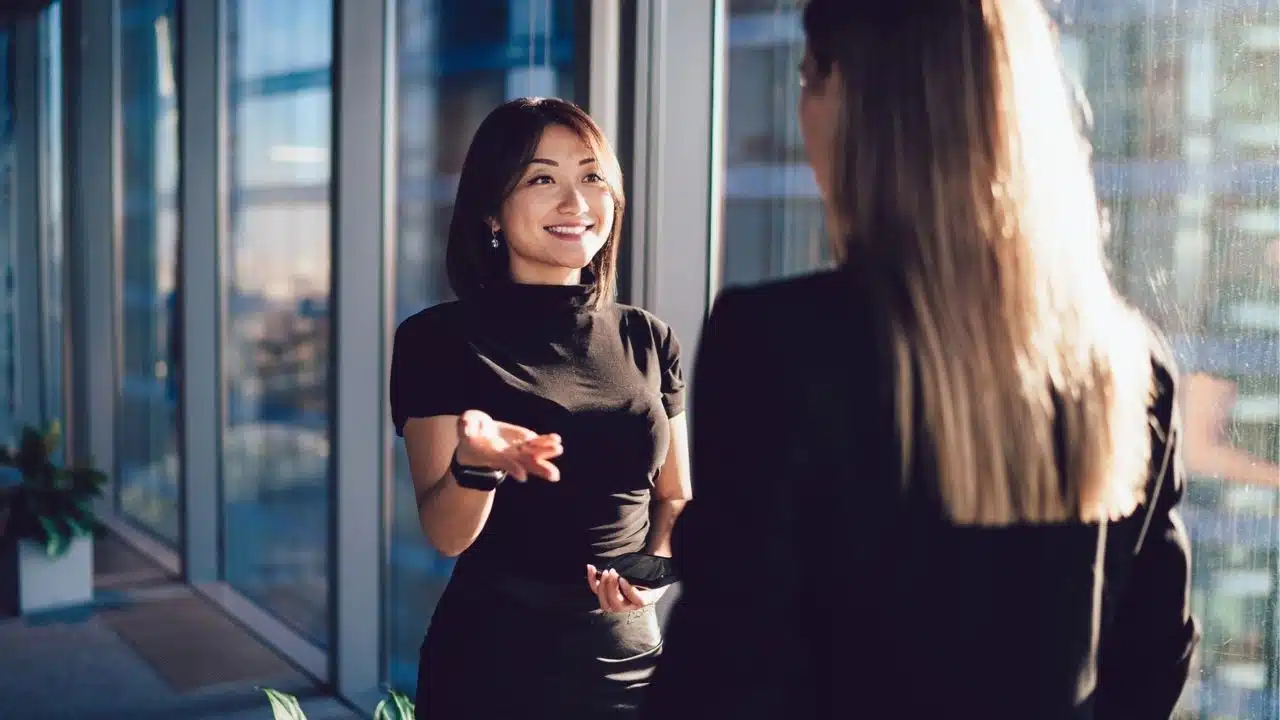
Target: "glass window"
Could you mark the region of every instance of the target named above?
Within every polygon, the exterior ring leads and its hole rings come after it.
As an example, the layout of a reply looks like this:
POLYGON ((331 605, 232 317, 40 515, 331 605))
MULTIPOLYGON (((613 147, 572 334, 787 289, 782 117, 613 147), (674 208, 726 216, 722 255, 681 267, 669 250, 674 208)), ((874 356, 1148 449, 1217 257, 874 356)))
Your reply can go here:
POLYGON ((1068 68, 1080 78, 1094 108, 1096 173, 1101 197, 1111 212, 1115 278, 1131 299, 1169 335, 1177 350, 1184 417, 1184 457, 1190 477, 1185 516, 1193 542, 1193 602, 1205 632, 1182 708, 1183 717, 1275 720, 1280 703, 1280 402, 1280 130, 1280 12, 1220 0, 1174 5, 1147 0, 1145 13, 1082 15, 1063 32, 1068 68))
POLYGON ((15 154, 17 150, 15 140, 14 50, 11 31, 4 27, 0 32, 0 441, 6 441, 12 436, 17 413, 17 332, 16 261, 15 154))
POLYGON ((174 547, 179 541, 180 412, 179 399, 181 332, 177 282, 178 270, 178 224, 177 185, 179 164, 176 59, 176 0, 123 0, 120 10, 120 68, 123 210, 121 245, 122 277, 120 343, 116 441, 117 485, 121 512, 174 547))
POLYGON ((824 234, 824 215, 811 172, 805 164, 801 137, 795 111, 799 96, 797 73, 804 51, 798 15, 804 0, 729 0, 725 197, 723 248, 721 254, 721 282, 725 287, 810 271, 829 262, 830 257, 824 234))
POLYGON ((224 261, 222 372, 226 425, 222 432, 224 574, 229 583, 320 646, 328 645, 330 510, 330 320, 331 294, 330 177, 333 16, 332 0, 226 0, 229 198, 229 220, 224 261))
MULTIPOLYGON (((1280 720, 1280 358, 1280 48, 1280 12, 1273 5, 1222 0, 1136 0, 1123 9, 1104 3, 1073 3, 1080 11, 1060 30, 1064 65, 1081 83, 1092 105, 1095 170, 1099 193, 1109 213, 1115 279, 1127 296, 1164 329, 1178 349, 1185 419, 1200 430, 1186 433, 1184 444, 1191 481, 1185 509, 1194 549, 1193 602, 1206 628, 1180 718, 1280 720)), ((795 111, 798 89, 796 70, 804 52, 797 0, 729 0, 727 145, 722 277, 724 284, 750 283, 820 268, 829 262, 816 188, 801 151, 795 111)))
POLYGON ((40 124, 39 129, 41 190, 40 194, 41 254, 42 284, 40 294, 43 343, 43 418, 45 422, 61 421, 64 415, 63 392, 63 345, 64 339, 63 306, 64 243, 63 232, 63 151, 61 5, 55 1, 41 16, 39 27, 41 55, 39 93, 40 124))
MULTIPOLYGON (((587 28, 577 26, 574 0, 472 0, 467 3, 439 3, 429 0, 396 0, 397 126, 396 146, 398 230, 395 273, 395 322, 425 308, 452 299, 445 274, 445 243, 456 183, 469 142, 485 115, 504 100, 527 95, 556 96, 573 100, 581 89, 574 86, 575 43, 586 41, 587 28)), ((416 503, 402 442, 397 440, 391 506, 393 510, 387 594, 386 679, 396 688, 411 692, 415 689, 419 645, 437 601, 453 567, 453 561, 434 552, 423 535, 414 510, 416 503)))

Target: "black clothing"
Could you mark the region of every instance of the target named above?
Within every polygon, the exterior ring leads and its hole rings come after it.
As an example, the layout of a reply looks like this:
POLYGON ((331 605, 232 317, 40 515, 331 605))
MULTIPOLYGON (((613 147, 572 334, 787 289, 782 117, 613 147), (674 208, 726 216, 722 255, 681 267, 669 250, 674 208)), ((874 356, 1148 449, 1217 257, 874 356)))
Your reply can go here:
POLYGON ((476 577, 468 574, 454 575, 442 596, 420 654, 416 715, 432 720, 506 720, 510 718, 612 720, 635 717, 661 651, 661 637, 654 605, 625 613, 604 613, 587 587, 584 579, 574 585, 550 585, 525 579, 476 577))
MULTIPOLYGON (((509 285, 491 289, 479 298, 436 306, 406 319, 396 331, 391 374, 391 412, 400 434, 408 418, 459 414, 471 408, 487 412, 495 419, 562 436, 565 453, 555 461, 561 472, 561 481, 504 482, 497 490, 490 515, 477 540, 459 557, 451 583, 435 613, 424 649, 424 685, 432 707, 455 708, 459 715, 443 709, 432 720, 487 717, 479 698, 525 693, 536 678, 543 686, 537 695, 550 705, 523 704, 522 717, 594 717, 578 703, 591 696, 611 707, 633 705, 657 654, 656 623, 650 635, 646 624, 604 617, 586 583, 585 565, 646 548, 650 493, 669 446, 669 419, 684 411, 684 392, 678 342, 669 327, 643 310, 613 303, 593 310, 588 286, 509 285), (630 658, 624 683, 615 679, 619 658, 630 658), (521 586, 523 592, 488 592, 491 587, 521 586), (550 603, 537 603, 527 595, 558 598, 550 603), (495 644, 481 653, 478 638, 495 644), (575 636, 594 638, 574 644, 575 636)), ((653 616, 650 608, 635 617, 653 616)))
POLYGON ((1164 348, 1155 348, 1158 397, 1152 407, 1153 479, 1147 498, 1155 506, 1141 551, 1134 555, 1149 505, 1119 523, 960 528, 946 521, 928 479, 928 454, 920 449, 905 493, 902 486, 888 336, 873 294, 875 270, 846 269, 722 294, 703 332, 696 376, 692 435, 695 494, 675 527, 673 550, 684 587, 667 626, 663 658, 647 696, 644 716, 652 720, 871 717, 918 718, 1167 718, 1183 686, 1198 631, 1189 613, 1188 540, 1175 508, 1185 488, 1177 454, 1158 488, 1159 466, 1179 435, 1170 358, 1164 348))

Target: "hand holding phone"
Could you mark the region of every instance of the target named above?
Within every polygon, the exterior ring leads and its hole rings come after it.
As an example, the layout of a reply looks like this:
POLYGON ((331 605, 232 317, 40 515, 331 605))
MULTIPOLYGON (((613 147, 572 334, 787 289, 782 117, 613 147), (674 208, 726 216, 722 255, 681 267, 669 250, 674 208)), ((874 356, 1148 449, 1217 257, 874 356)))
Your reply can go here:
POLYGON ((633 585, 644 588, 653 589, 664 587, 677 581, 673 562, 671 558, 640 552, 633 552, 613 558, 600 569, 603 570, 612 570, 633 585))
POLYGON ((641 553, 633 553, 610 560, 601 570, 590 564, 586 565, 588 588, 597 596, 601 608, 607 612, 625 612, 638 609, 654 603, 665 593, 667 587, 677 580, 670 558, 641 553))

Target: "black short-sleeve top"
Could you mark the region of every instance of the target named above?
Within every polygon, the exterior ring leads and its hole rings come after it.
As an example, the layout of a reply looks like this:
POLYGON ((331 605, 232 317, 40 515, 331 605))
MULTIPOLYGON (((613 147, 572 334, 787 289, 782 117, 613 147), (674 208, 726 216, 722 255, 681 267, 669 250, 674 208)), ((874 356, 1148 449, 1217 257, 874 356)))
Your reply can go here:
POLYGON ((398 433, 402 434, 407 419, 458 414, 472 408, 541 433, 559 433, 565 452, 556 462, 562 474, 558 484, 532 478, 526 484, 507 480, 496 492, 493 509, 479 537, 460 558, 457 570, 496 572, 559 582, 580 581, 584 564, 643 549, 648 531, 650 494, 670 444, 669 420, 683 412, 685 399, 679 344, 670 327, 644 310, 611 302, 595 308, 589 302, 589 286, 512 285, 488 290, 480 297, 437 305, 403 320, 395 335, 390 381, 390 410, 398 433))

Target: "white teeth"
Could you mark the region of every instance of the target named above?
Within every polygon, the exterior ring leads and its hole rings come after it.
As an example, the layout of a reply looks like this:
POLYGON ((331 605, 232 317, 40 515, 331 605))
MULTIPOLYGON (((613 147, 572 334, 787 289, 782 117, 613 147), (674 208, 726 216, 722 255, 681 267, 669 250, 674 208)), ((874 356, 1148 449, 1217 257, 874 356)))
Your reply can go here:
POLYGON ((588 228, 585 226, 576 225, 572 226, 551 226, 547 228, 549 231, 560 234, 583 234, 588 228))

